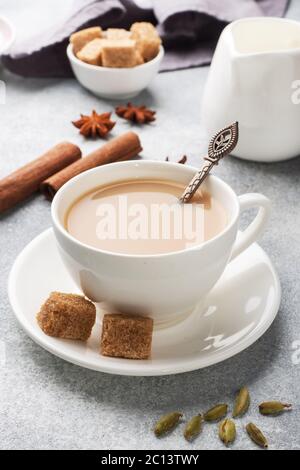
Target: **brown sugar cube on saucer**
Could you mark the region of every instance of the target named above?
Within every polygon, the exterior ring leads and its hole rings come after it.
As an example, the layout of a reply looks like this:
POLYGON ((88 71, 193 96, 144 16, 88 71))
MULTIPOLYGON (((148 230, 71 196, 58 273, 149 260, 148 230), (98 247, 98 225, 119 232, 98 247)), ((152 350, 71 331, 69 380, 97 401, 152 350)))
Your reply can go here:
POLYGON ((137 43, 137 47, 145 61, 149 61, 156 57, 158 54, 161 43, 161 40, 155 28, 151 23, 145 22, 134 23, 131 27, 132 37, 137 43))
POLYGON ((134 315, 112 314, 106 314, 103 319, 101 345, 101 353, 105 356, 126 358, 129 359, 149 359, 151 354, 151 350, 153 327, 153 320, 150 318, 134 315))
POLYGON ((108 28, 106 32, 105 33, 105 37, 109 40, 116 40, 131 39, 132 34, 131 32, 121 28, 108 28))
POLYGON ((102 64, 104 67, 119 68, 128 68, 133 67, 137 65, 136 50, 136 43, 132 40, 128 39, 126 40, 108 40, 103 44, 102 53, 102 64))
POLYGON ((92 27, 76 32, 70 36, 70 41, 73 46, 73 51, 75 55, 89 42, 97 38, 101 38, 103 33, 101 27, 92 27))
POLYGON ((37 316, 37 322, 44 333, 49 336, 60 338, 86 341, 90 337, 92 329, 95 323, 96 315, 96 309, 93 303, 79 295, 56 292, 52 292, 47 300, 42 306, 37 316))
POLYGON ((77 58, 84 62, 85 62, 92 65, 101 65, 101 58, 103 47, 107 40, 103 39, 95 39, 85 45, 77 54, 77 58))

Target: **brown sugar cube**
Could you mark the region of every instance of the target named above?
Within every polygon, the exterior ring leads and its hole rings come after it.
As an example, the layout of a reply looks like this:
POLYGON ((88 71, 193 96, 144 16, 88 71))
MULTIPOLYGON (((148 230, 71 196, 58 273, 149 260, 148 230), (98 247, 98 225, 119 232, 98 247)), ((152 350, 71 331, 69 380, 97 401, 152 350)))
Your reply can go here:
POLYGON ((101 38, 103 33, 101 27, 92 27, 76 32, 70 36, 70 41, 73 46, 73 51, 75 55, 89 42, 97 38, 101 38))
POLYGON ((89 64, 94 65, 101 65, 102 61, 101 59, 103 48, 107 41, 104 39, 94 39, 83 47, 77 54, 78 59, 89 64))
POLYGON ((49 336, 60 338, 86 341, 90 337, 92 329, 95 323, 96 315, 96 309, 93 303, 79 295, 56 292, 52 292, 47 300, 42 306, 37 316, 37 322, 44 333, 49 336))
POLYGON ((134 23, 131 27, 132 37, 137 43, 137 47, 144 59, 147 61, 151 60, 157 56, 161 44, 161 40, 155 28, 151 23, 145 22, 134 23))
POLYGON ((141 54, 137 49, 136 52, 136 65, 140 65, 144 64, 144 59, 141 54))
POLYGON ((114 40, 131 39, 132 34, 131 32, 121 28, 109 28, 105 33, 105 37, 110 40, 114 40))
POLYGON ((151 353, 151 349, 153 328, 153 320, 150 318, 133 315, 113 314, 106 314, 103 319, 101 345, 101 352, 103 356, 118 357, 132 359, 148 359, 151 353))
POLYGON ((139 49, 142 56, 146 62, 153 60, 158 54, 160 49, 161 41, 159 38, 144 38, 139 41, 138 49, 139 49))
POLYGON ((103 46, 102 51, 102 64, 104 67, 119 68, 128 68, 133 67, 137 64, 136 51, 136 45, 135 41, 128 39, 130 40, 107 40, 103 46))
POLYGON ((137 33, 144 36, 155 36, 159 37, 157 31, 155 27, 152 23, 148 22, 134 22, 129 30, 133 33, 137 33))

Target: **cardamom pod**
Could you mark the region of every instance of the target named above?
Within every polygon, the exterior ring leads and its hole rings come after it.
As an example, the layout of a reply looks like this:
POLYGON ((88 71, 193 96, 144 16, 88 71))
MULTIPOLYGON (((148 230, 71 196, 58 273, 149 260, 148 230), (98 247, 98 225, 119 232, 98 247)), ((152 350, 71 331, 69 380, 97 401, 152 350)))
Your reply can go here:
POLYGON ((233 412, 233 417, 235 418, 240 417, 245 414, 248 410, 250 405, 250 395, 248 389, 244 386, 239 392, 236 398, 235 404, 233 412))
POLYGON ((259 405, 259 410, 262 415, 270 416, 275 415, 281 414, 285 411, 291 411, 292 409, 292 405, 290 404, 286 404, 279 402, 273 401, 271 402, 266 402, 259 405))
POLYGON ((248 434, 252 441, 262 448, 267 449, 268 447, 268 442, 266 438, 258 427, 252 423, 250 423, 246 426, 246 430, 248 434))
POLYGON ((197 415, 192 418, 187 424, 184 431, 184 436, 186 440, 190 441, 194 439, 201 433, 202 429, 203 418, 202 415, 197 415))
POLYGON ((161 417, 155 425, 154 430, 155 436, 160 437, 174 429, 183 415, 179 412, 172 412, 161 417))
POLYGON ((228 405, 226 404, 219 404, 209 410, 204 414, 204 420, 208 422, 217 421, 223 418, 227 415, 228 409, 228 405))
POLYGON ((226 419, 220 423, 219 430, 219 436, 222 442, 227 446, 235 441, 236 437, 236 428, 235 424, 232 420, 228 419, 226 419))

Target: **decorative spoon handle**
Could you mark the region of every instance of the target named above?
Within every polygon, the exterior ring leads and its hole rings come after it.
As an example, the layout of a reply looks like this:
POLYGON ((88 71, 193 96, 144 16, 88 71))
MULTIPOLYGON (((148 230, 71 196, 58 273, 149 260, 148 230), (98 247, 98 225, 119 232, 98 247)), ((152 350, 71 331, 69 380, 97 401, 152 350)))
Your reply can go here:
POLYGON ((214 166, 217 165, 222 158, 231 153, 238 143, 239 134, 238 129, 238 122, 236 122, 231 125, 221 130, 211 139, 208 150, 208 156, 204 157, 205 163, 201 170, 197 172, 189 184, 180 198, 179 201, 183 203, 188 203, 192 198, 202 183, 206 178, 214 166))

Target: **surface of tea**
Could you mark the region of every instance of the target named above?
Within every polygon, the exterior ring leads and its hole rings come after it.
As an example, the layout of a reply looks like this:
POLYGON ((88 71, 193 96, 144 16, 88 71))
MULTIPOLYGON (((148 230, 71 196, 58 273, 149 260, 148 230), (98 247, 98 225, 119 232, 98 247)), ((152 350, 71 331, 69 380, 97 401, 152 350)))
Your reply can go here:
POLYGON ((227 215, 221 204, 207 193, 197 193, 191 204, 181 204, 178 200, 184 189, 183 185, 165 181, 136 180, 124 182, 98 188, 84 195, 72 205, 66 216, 65 227, 72 236, 84 244, 106 251, 125 254, 159 254, 179 251, 202 243, 214 237, 224 229, 227 223, 227 215))

